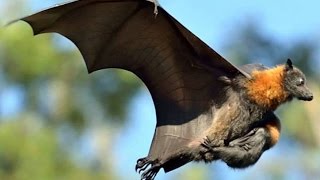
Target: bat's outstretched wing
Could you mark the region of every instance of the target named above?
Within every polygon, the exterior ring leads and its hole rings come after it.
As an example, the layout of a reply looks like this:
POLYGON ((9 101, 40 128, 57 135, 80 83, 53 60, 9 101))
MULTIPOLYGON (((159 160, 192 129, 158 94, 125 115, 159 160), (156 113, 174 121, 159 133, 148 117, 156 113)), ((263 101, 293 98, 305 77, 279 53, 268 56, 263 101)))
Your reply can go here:
MULTIPOLYGON (((220 76, 234 77, 242 72, 227 61, 190 32, 159 6, 156 18, 153 13, 155 7, 152 3, 142 0, 81 0, 48 9, 22 19, 31 25, 35 34, 51 32, 56 32, 66 37, 76 44, 84 58, 89 72, 107 68, 121 68, 132 72, 142 79, 148 88, 154 101, 157 117, 157 126, 148 158, 153 159, 167 157, 175 150, 186 145, 196 138, 208 128, 212 122, 212 116, 210 112, 213 105, 218 105, 224 101, 225 95, 223 90, 226 85, 217 80, 220 76)), ((173 166, 164 170, 169 170, 177 168, 173 166)))

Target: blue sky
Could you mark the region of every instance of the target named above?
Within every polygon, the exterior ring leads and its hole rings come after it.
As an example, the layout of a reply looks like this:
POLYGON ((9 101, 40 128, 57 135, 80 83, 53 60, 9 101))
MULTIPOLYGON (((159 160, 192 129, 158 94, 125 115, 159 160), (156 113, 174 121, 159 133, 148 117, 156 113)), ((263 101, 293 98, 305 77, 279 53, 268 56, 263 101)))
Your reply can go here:
POLYGON ((294 1, 290 0, 274 1, 263 0, 255 1, 244 1, 240 3, 235 3, 229 0, 225 1, 205 0, 201 1, 189 0, 162 0, 163 7, 169 11, 173 16, 206 42, 215 47, 215 49, 219 52, 223 51, 221 45, 227 38, 229 34, 227 34, 235 31, 238 25, 240 25, 251 19, 255 20, 262 26, 264 31, 283 41, 290 41, 299 38, 303 38, 312 39, 316 37, 320 38, 320 27, 319 14, 320 1, 313 0, 307 1, 294 1))
MULTIPOLYGON (((253 1, 241 1, 243 2, 227 0, 223 1, 207 0, 161 0, 160 4, 173 16, 189 29, 212 47, 222 55, 228 58, 228 52, 225 52, 224 45, 237 29, 240 26, 248 20, 252 19, 260 24, 262 30, 284 43, 291 43, 300 39, 305 39, 309 40, 320 39, 320 24, 319 15, 320 1, 315 0, 303 1, 294 1, 290 0, 274 1, 267 0, 253 1)), ((118 138, 119 142, 114 149, 115 156, 120 160, 116 166, 118 170, 124 172, 124 177, 132 176, 139 177, 134 171, 134 166, 137 159, 147 155, 154 130, 156 117, 151 98, 151 97, 145 89, 140 92, 131 105, 129 116, 130 120, 120 132, 118 138)), ((223 173, 227 174, 227 177, 232 178, 236 177, 243 178, 249 173, 259 170, 259 165, 263 164, 263 160, 274 157, 278 153, 283 153, 280 146, 286 146, 280 143, 280 145, 265 154, 256 166, 242 172, 230 170, 223 163, 215 163, 212 165, 205 165, 214 167, 219 170, 217 177, 223 173)), ((51 6, 59 2, 66 2, 62 0, 29 0, 31 9, 25 14, 17 13, 18 17, 30 14, 34 12, 51 6)), ((6 111, 10 112, 17 106, 16 99, 19 94, 10 92, 2 93, 0 88, 0 97, 7 97, 1 99, 0 105, 9 102, 12 107, 6 107, 6 111)), ((165 176, 161 172, 158 179, 166 179, 176 174, 182 173, 182 170, 177 170, 165 176)), ((195 168, 204 164, 191 164, 182 169, 195 168)), ((5 6, 0 3, 0 11, 5 6)), ((9 16, 4 19, 10 20, 9 16)), ((318 40, 318 47, 320 42, 318 40)))

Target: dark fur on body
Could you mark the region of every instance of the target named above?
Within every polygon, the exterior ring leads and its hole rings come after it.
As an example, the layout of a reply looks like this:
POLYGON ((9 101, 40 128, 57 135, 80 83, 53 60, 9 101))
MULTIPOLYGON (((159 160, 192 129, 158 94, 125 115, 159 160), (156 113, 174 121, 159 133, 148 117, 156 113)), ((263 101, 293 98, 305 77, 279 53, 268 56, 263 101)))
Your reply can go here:
MULTIPOLYGON (((231 88, 239 93, 240 95, 238 99, 231 99, 225 103, 237 102, 238 108, 229 108, 238 111, 236 119, 222 119, 220 120, 226 123, 224 125, 228 127, 228 133, 223 133, 228 136, 221 137, 222 133, 219 134, 215 133, 207 135, 207 138, 203 144, 209 151, 205 152, 210 154, 205 155, 200 158, 197 155, 197 160, 203 160, 207 162, 214 160, 220 159, 224 161, 231 167, 236 167, 238 168, 247 167, 254 164, 260 157, 263 152, 273 146, 271 133, 266 126, 269 123, 273 121, 280 126, 278 118, 271 112, 276 109, 269 109, 275 106, 277 107, 281 104, 291 100, 295 97, 301 100, 305 100, 309 101, 313 99, 313 95, 306 85, 306 79, 304 74, 300 70, 293 66, 290 58, 285 65, 281 68, 283 76, 281 81, 283 85, 283 90, 287 96, 281 101, 275 101, 275 105, 270 105, 258 104, 248 95, 248 91, 244 85, 247 84, 248 79, 243 78, 243 76, 239 76, 235 79, 231 81, 231 88), (222 141, 218 142, 214 139, 223 139, 224 145, 220 145, 222 141), (249 145, 252 148, 242 148, 249 145)), ((259 71, 263 71, 268 69, 260 68, 259 71)), ((211 128, 212 132, 216 132, 217 130, 211 128)), ((251 74, 253 72, 247 72, 251 74)))
POLYGON ((225 162, 229 166, 235 168, 245 168, 256 163, 264 151, 269 149, 276 143, 277 139, 274 139, 277 134, 274 135, 266 125, 268 124, 274 126, 275 130, 280 134, 280 120, 271 112, 267 112, 264 116, 262 121, 255 125, 251 131, 245 135, 229 142, 226 141, 224 146, 213 146, 210 139, 206 139, 202 145, 208 149, 203 159, 207 162, 214 160, 221 160, 225 162))
POLYGON ((229 98, 223 106, 217 111, 222 111, 223 115, 221 116, 216 116, 218 121, 222 123, 214 121, 212 128, 204 135, 205 137, 200 145, 193 149, 192 153, 189 153, 192 160, 209 162, 220 159, 228 164, 228 166, 236 168, 243 168, 254 164, 260 157, 263 152, 271 147, 271 136, 265 126, 268 121, 275 118, 273 112, 252 102, 246 93, 245 87, 243 86, 247 81, 244 77, 240 76, 231 81, 230 88, 226 90, 229 98), (235 90, 241 95, 239 96, 233 96, 235 90))
POLYGON ((240 138, 234 140, 225 146, 217 147, 212 147, 208 146, 208 148, 214 157, 223 161, 229 166, 235 168, 244 168, 254 164, 260 157, 265 150, 269 148, 269 139, 271 138, 268 132, 265 128, 261 127, 262 128, 255 128, 246 135, 240 138))
MULTIPOLYGON (((261 104, 260 101, 250 96, 247 84, 255 79, 248 79, 241 75, 231 79, 224 77, 221 79, 226 83, 230 83, 225 92, 227 99, 221 107, 213 107, 211 113, 215 114, 212 126, 208 131, 204 132, 203 136, 199 140, 195 140, 187 147, 179 149, 169 157, 161 160, 150 160, 147 158, 138 159, 136 169, 140 171, 144 171, 142 175, 142 179, 153 179, 161 167, 167 172, 177 168, 191 161, 200 161, 209 162, 220 159, 225 162, 229 166, 235 168, 244 168, 256 163, 264 151, 271 148, 277 141, 270 130, 266 126, 273 121, 280 126, 280 122, 273 112, 279 105, 288 101, 295 97, 302 100, 312 100, 312 94, 305 84, 305 76, 300 70, 292 66, 291 60, 288 60, 286 64, 279 68, 278 72, 284 75, 281 77, 281 89, 276 91, 284 91, 280 100, 275 99, 270 102, 275 104, 261 104), (146 168, 151 165, 149 169, 146 168)), ((261 68, 255 71, 266 71, 269 69, 261 68)), ((280 131, 280 127, 275 127, 276 130, 280 131)))

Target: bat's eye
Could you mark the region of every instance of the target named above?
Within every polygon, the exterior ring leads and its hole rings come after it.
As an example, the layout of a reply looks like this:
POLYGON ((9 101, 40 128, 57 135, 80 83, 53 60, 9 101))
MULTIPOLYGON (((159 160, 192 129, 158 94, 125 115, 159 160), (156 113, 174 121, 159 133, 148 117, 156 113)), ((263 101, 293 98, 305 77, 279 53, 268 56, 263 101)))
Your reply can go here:
POLYGON ((305 80, 303 78, 299 78, 297 82, 297 86, 303 86, 305 84, 305 80))

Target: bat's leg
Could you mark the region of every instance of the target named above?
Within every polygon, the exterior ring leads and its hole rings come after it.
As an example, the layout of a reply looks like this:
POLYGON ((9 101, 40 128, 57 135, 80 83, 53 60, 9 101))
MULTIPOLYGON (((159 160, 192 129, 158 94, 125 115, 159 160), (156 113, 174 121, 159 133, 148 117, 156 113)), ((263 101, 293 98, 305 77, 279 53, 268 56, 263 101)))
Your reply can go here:
POLYGON ((242 137, 236 139, 231 141, 232 142, 226 141, 225 140, 225 145, 228 146, 240 146, 248 144, 249 141, 252 140, 253 140, 253 138, 257 131, 260 129, 261 132, 264 129, 262 128, 255 128, 248 133, 242 137))
MULTIPOLYGON (((225 147, 239 146, 243 146, 247 144, 249 139, 253 137, 253 136, 259 129, 260 128, 255 128, 245 135, 244 136, 237 139, 233 140, 230 142, 226 140, 224 140, 224 143, 225 147)), ((212 148, 220 147, 222 146, 218 146, 214 144, 213 143, 208 136, 207 137, 206 136, 201 144, 205 149, 206 147, 207 152, 211 151, 214 149, 212 148)))
POLYGON ((146 0, 153 3, 154 3, 154 13, 156 17, 158 13, 158 7, 159 5, 158 0, 146 0))
POLYGON ((228 166, 236 168, 243 168, 247 167, 256 163, 262 154, 266 149, 265 145, 271 136, 265 128, 255 128, 255 129, 251 131, 246 135, 240 138, 234 140, 230 142, 228 146, 214 147, 211 150, 215 155, 217 157, 228 164, 228 166))

